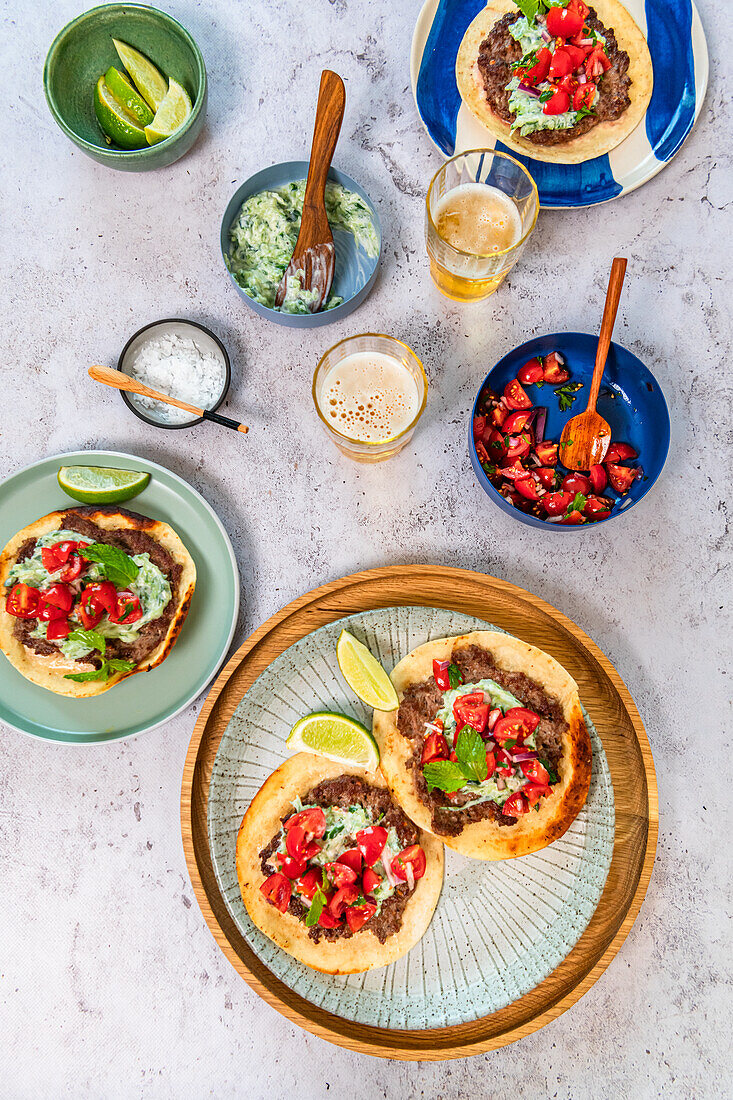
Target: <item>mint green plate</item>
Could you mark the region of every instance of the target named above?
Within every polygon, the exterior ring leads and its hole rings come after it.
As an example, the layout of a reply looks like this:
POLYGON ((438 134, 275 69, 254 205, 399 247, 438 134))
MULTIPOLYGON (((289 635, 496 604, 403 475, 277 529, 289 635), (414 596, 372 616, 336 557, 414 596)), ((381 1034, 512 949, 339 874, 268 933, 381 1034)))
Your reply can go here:
POLYGON ((30 683, 0 654, 0 720, 18 731, 49 740, 79 744, 98 743, 130 737, 156 727, 178 714, 204 690, 217 672, 226 655, 233 636, 239 608, 239 576, 232 546, 220 521, 205 499, 181 478, 158 464, 124 453, 85 450, 56 455, 22 469, 0 483, 0 549, 19 530, 47 513, 76 504, 58 486, 57 475, 60 465, 97 465, 150 472, 151 480, 143 493, 119 506, 168 523, 176 530, 194 559, 197 571, 197 584, 188 615, 171 654, 158 668, 132 677, 99 696, 86 699, 68 699, 30 683))

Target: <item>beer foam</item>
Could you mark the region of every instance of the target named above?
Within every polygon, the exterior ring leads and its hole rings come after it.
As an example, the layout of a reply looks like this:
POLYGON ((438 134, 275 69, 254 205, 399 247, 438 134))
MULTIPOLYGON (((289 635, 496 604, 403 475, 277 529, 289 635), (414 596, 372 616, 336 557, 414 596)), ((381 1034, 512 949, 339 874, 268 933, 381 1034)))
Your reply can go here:
POLYGON ((396 358, 385 353, 364 351, 347 355, 331 368, 322 382, 320 393, 320 408, 327 422, 339 432, 361 442, 381 442, 393 438, 408 428, 417 414, 419 406, 418 388, 410 370, 396 358))
POLYGON ((499 189, 491 185, 480 183, 465 183, 451 190, 442 196, 436 208, 435 225, 441 237, 456 249, 475 255, 486 255, 508 249, 518 242, 522 234, 522 220, 516 205, 512 199, 499 189))

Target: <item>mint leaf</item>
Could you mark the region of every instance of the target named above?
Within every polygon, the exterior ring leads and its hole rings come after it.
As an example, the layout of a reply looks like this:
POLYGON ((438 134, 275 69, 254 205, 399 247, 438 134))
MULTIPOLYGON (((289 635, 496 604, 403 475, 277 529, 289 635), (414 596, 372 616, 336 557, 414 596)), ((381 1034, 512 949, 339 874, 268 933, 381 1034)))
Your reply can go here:
POLYGON ((449 761, 436 761, 425 765, 423 772, 429 791, 437 788, 448 793, 453 793, 465 786, 467 779, 462 769, 457 763, 449 761))
POLYGON ((140 569, 130 556, 118 547, 103 543, 93 543, 88 546, 84 547, 82 552, 85 559, 99 563, 102 567, 106 578, 114 584, 116 588, 126 588, 137 576, 140 569))
POLYGON ((98 632, 93 630, 87 630, 80 628, 76 628, 68 634, 67 641, 74 642, 98 650, 103 657, 106 649, 106 640, 104 636, 98 632))
POLYGON ((305 917, 304 922, 307 927, 312 927, 316 925, 326 904, 326 897, 322 890, 319 888, 314 895, 307 913, 305 917))
POLYGON ((454 689, 463 683, 463 677, 457 665, 450 663, 448 670, 448 676, 450 688, 454 689))
POLYGON ((65 674, 65 677, 75 682, 106 681, 115 672, 125 672, 132 671, 136 666, 136 662, 122 659, 112 659, 108 661, 103 660, 101 667, 97 669, 75 674, 65 674))
POLYGON ((455 750, 458 761, 468 778, 480 782, 486 779, 488 772, 485 745, 479 733, 471 725, 466 725, 461 730, 457 738, 455 750))
POLYGON ((535 18, 541 5, 541 0, 514 0, 514 2, 521 12, 525 17, 530 25, 531 25, 535 18))

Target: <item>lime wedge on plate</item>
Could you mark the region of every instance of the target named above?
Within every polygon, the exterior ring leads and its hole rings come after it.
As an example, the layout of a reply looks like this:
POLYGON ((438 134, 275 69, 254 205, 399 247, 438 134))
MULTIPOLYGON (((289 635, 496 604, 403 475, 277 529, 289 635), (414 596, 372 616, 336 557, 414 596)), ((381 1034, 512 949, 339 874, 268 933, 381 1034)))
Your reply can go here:
POLYGON ((169 82, 168 91, 163 101, 158 109, 152 122, 145 127, 145 135, 149 144, 153 145, 169 137, 185 122, 192 112, 192 105, 190 97, 183 87, 171 78, 169 82))
POLYGON ((145 101, 137 92, 123 74, 114 67, 110 67, 105 74, 105 81, 111 95, 131 114, 136 118, 139 125, 143 127, 152 122, 154 114, 145 101))
POLYGON ((117 53, 137 88, 152 110, 157 111, 165 97, 168 86, 165 78, 152 62, 137 50, 120 41, 113 38, 114 43, 117 53))
POLYGON ((343 714, 328 712, 316 712, 301 719, 293 726, 286 743, 293 752, 303 751, 324 756, 339 763, 351 764, 373 771, 379 764, 379 751, 376 741, 366 728, 355 720, 343 714))
POLYGON ((137 149, 146 147, 148 144, 144 130, 139 126, 137 118, 124 107, 111 93, 106 83, 105 76, 100 76, 95 89, 94 102, 95 112, 100 125, 105 134, 122 149, 137 149))
POLYGON ((342 673, 348 684, 360 699, 369 706, 377 710, 390 711, 397 709, 399 702, 395 688, 386 672, 365 645, 344 629, 337 642, 337 660, 342 673))
POLYGON ((97 503, 102 504, 124 502, 139 494, 149 484, 151 474, 137 471, 89 466, 69 466, 60 468, 57 477, 61 489, 73 499, 86 503, 97 503))

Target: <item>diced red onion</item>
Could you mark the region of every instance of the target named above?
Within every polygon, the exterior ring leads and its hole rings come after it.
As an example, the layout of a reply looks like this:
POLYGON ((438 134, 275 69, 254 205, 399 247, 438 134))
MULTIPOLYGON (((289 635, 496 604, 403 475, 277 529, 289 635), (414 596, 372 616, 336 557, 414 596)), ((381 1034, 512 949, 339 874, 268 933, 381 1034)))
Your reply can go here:
POLYGON ((382 862, 386 877, 388 882, 391 887, 396 887, 397 883, 397 880, 391 870, 391 860, 388 855, 385 859, 383 850, 382 857, 382 862))
POLYGON ((494 708, 489 714, 488 718, 487 727, 490 732, 494 727, 497 721, 502 714, 501 708, 494 708))
POLYGON ((564 356, 560 353, 559 352, 555 352, 555 354, 557 361, 561 367, 563 364, 564 366, 566 361, 564 356))
POLYGON ((579 70, 577 78, 579 85, 583 85, 587 82, 587 78, 585 74, 582 70, 579 70))
POLYGON ((544 28, 540 30, 540 34, 543 42, 547 43, 551 41, 552 37, 547 30, 544 28))
POLYGON ((547 408, 539 406, 536 410, 536 419, 534 428, 536 444, 544 441, 544 436, 547 418, 547 408))
POLYGON ((548 516, 545 518, 545 522, 552 523, 560 523, 565 517, 562 515, 558 516, 548 516))
POLYGON ((521 81, 517 89, 536 98, 540 96, 541 92, 536 88, 521 81))
POLYGON ((493 751, 496 746, 494 740, 489 740, 485 742, 485 747, 487 751, 493 751))
POLYGON ((504 790, 506 787, 506 783, 503 777, 499 776, 496 779, 496 786, 498 790, 504 790))
POLYGON ((579 45, 584 47, 593 45, 593 38, 585 38, 580 40, 579 41, 579 45))
POLYGON ((443 733, 442 729, 436 724, 428 721, 425 725, 425 729, 430 731, 432 733, 443 733))
POLYGON ((529 749, 522 749, 521 751, 512 753, 512 759, 514 763, 518 763, 524 761, 532 760, 537 758, 537 752, 529 749))

